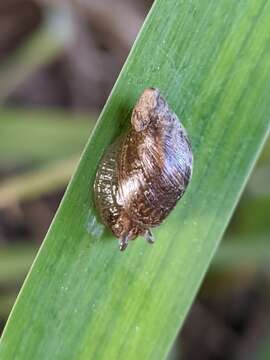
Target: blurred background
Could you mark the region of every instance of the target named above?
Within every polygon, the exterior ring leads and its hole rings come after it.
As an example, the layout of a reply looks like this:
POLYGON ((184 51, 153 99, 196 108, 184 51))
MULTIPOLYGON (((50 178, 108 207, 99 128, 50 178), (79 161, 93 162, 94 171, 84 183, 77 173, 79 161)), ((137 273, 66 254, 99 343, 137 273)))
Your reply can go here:
MULTIPOLYGON (((67 184, 89 135, 118 75, 151 4, 151 0, 75 0, 71 1, 43 0, 1 0, 0 5, 0 332, 2 331, 13 303, 64 193, 67 184), (113 2, 114 12, 106 5, 113 2)), ((172 359, 270 359, 270 238, 270 143, 268 142, 248 183, 219 249, 214 259, 183 329, 177 339, 170 355, 172 359)))

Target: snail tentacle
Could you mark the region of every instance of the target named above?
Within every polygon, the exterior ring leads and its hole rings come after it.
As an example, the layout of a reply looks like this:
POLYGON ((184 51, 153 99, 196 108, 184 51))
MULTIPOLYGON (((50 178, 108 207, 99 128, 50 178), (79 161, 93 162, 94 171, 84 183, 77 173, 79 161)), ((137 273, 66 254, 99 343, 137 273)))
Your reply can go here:
POLYGON ((120 251, 124 251, 127 248, 128 244, 128 235, 124 235, 120 237, 119 240, 119 247, 120 251))
POLYGON ((155 241, 154 236, 150 229, 147 229, 144 234, 144 237, 147 242, 151 244, 154 244, 155 241))

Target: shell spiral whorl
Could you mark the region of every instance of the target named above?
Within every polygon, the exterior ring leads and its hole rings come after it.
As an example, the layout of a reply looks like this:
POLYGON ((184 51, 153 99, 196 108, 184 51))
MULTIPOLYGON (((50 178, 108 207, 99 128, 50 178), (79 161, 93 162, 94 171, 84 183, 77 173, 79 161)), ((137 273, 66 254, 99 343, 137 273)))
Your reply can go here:
POLYGON ((104 223, 108 226, 119 240, 120 250, 124 250, 127 246, 129 241, 142 234, 150 244, 154 241, 150 228, 159 225, 174 207, 185 191, 192 175, 193 156, 190 143, 186 131, 175 114, 170 110, 168 105, 158 89, 148 88, 145 89, 133 110, 131 121, 132 126, 130 130, 117 140, 108 148, 101 161, 98 169, 94 186, 96 206, 104 223))

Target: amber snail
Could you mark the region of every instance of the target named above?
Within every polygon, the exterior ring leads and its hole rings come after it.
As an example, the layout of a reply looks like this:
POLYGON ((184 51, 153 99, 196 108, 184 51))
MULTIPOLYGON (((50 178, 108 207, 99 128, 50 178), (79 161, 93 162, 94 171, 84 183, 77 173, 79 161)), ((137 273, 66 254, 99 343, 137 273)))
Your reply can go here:
POLYGON ((157 226, 164 220, 184 193, 190 180, 192 173, 193 157, 190 142, 186 132, 176 115, 170 110, 168 105, 158 89, 152 88, 146 88, 142 94, 133 110, 131 118, 131 128, 108 148, 99 165, 94 186, 95 202, 103 222, 114 234, 119 240, 120 251, 124 251, 130 241, 142 234, 149 243, 154 243, 154 238, 150 228, 157 226))

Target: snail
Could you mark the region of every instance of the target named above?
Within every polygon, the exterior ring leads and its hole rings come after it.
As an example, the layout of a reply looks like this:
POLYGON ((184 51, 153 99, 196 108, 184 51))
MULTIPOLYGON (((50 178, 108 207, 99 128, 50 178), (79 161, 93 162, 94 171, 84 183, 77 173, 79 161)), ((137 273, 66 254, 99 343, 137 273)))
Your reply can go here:
POLYGON ((150 243, 154 243, 154 238, 150 228, 160 225, 183 195, 189 183, 192 174, 193 158, 190 141, 186 131, 174 112, 173 113, 157 88, 147 88, 143 92, 132 112, 131 121, 131 128, 108 148, 99 164, 94 185, 95 203, 103 223, 108 227, 119 240, 119 246, 121 251, 125 250, 129 242, 141 234, 150 243))

